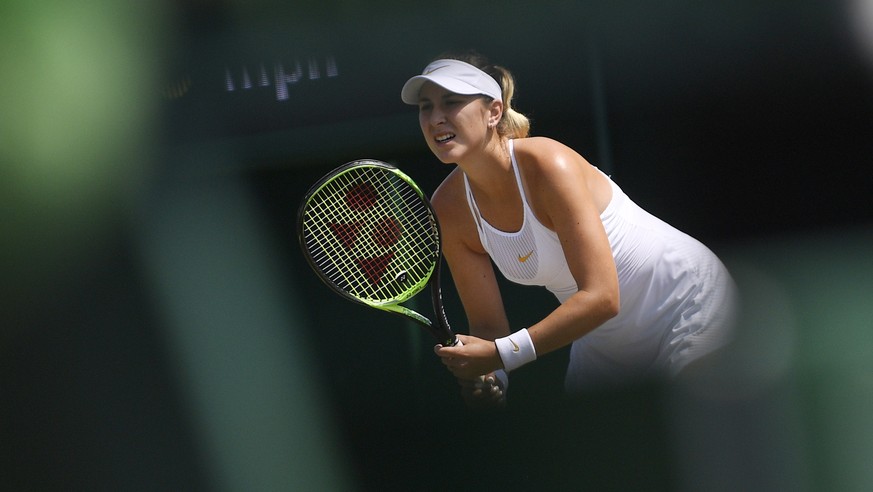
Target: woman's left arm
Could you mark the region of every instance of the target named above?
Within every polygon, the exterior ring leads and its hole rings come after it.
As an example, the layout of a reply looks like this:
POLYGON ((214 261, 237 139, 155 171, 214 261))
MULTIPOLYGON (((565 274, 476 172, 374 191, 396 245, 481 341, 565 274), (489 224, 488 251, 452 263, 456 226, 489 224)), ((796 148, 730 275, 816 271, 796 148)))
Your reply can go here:
POLYGON ((570 271, 577 285, 577 292, 538 323, 527 328, 538 356, 566 346, 618 314, 620 299, 617 273, 611 249, 595 198, 595 190, 598 185, 608 185, 605 178, 580 155, 568 147, 553 141, 546 141, 530 154, 527 171, 528 191, 534 212, 543 224, 555 231, 558 236, 570 271), (605 180, 599 184, 588 181, 597 179, 605 180))

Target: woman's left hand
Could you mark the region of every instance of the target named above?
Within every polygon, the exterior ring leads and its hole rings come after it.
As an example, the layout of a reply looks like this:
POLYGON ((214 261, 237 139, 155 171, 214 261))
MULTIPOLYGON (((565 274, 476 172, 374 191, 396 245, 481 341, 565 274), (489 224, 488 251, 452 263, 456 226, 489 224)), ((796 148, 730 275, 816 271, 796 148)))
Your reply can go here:
POLYGON ((467 380, 474 380, 479 377, 493 372, 494 370, 502 368, 502 364, 494 342, 467 335, 457 335, 461 342, 453 347, 449 347, 437 344, 434 349, 435 353, 441 358, 442 362, 457 378, 467 380))

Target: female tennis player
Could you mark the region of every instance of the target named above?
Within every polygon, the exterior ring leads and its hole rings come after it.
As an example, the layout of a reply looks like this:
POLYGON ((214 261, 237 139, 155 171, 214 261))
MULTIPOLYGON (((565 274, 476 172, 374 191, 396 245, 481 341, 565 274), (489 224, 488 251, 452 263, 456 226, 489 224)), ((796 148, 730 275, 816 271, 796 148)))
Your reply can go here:
POLYGON ((469 323, 469 336, 460 335, 463 346, 436 346, 435 352, 462 384, 464 397, 471 404, 501 404, 508 382, 507 373, 572 343, 564 388, 571 394, 595 385, 629 382, 659 375, 675 375, 728 342, 735 297, 734 284, 724 265, 706 246, 640 208, 613 181, 574 150, 553 139, 529 136, 529 120, 511 107, 515 83, 509 70, 490 64, 477 54, 441 57, 426 66, 422 74, 410 78, 402 88, 402 101, 418 106, 421 131, 431 151, 442 163, 457 164, 431 197, 442 228, 444 253, 469 323), (512 326, 507 317, 491 260, 506 278, 518 284, 544 286, 556 296, 560 305, 535 324, 525 327, 512 326))

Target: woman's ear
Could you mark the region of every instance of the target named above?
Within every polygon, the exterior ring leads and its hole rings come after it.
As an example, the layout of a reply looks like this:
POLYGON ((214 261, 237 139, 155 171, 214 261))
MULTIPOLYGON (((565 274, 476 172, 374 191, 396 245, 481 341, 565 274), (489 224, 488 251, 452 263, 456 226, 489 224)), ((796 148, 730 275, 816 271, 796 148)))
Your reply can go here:
POLYGON ((490 113, 488 123, 489 127, 496 127, 502 117, 504 108, 503 102, 495 99, 491 101, 489 108, 490 113))

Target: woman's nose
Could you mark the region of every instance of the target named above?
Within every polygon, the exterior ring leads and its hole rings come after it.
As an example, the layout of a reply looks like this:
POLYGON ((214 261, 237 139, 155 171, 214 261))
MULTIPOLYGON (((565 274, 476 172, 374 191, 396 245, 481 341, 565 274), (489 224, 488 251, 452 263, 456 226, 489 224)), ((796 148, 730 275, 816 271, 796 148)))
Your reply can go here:
POLYGON ((431 112, 430 117, 430 123, 435 126, 445 122, 445 113, 435 107, 431 112))

